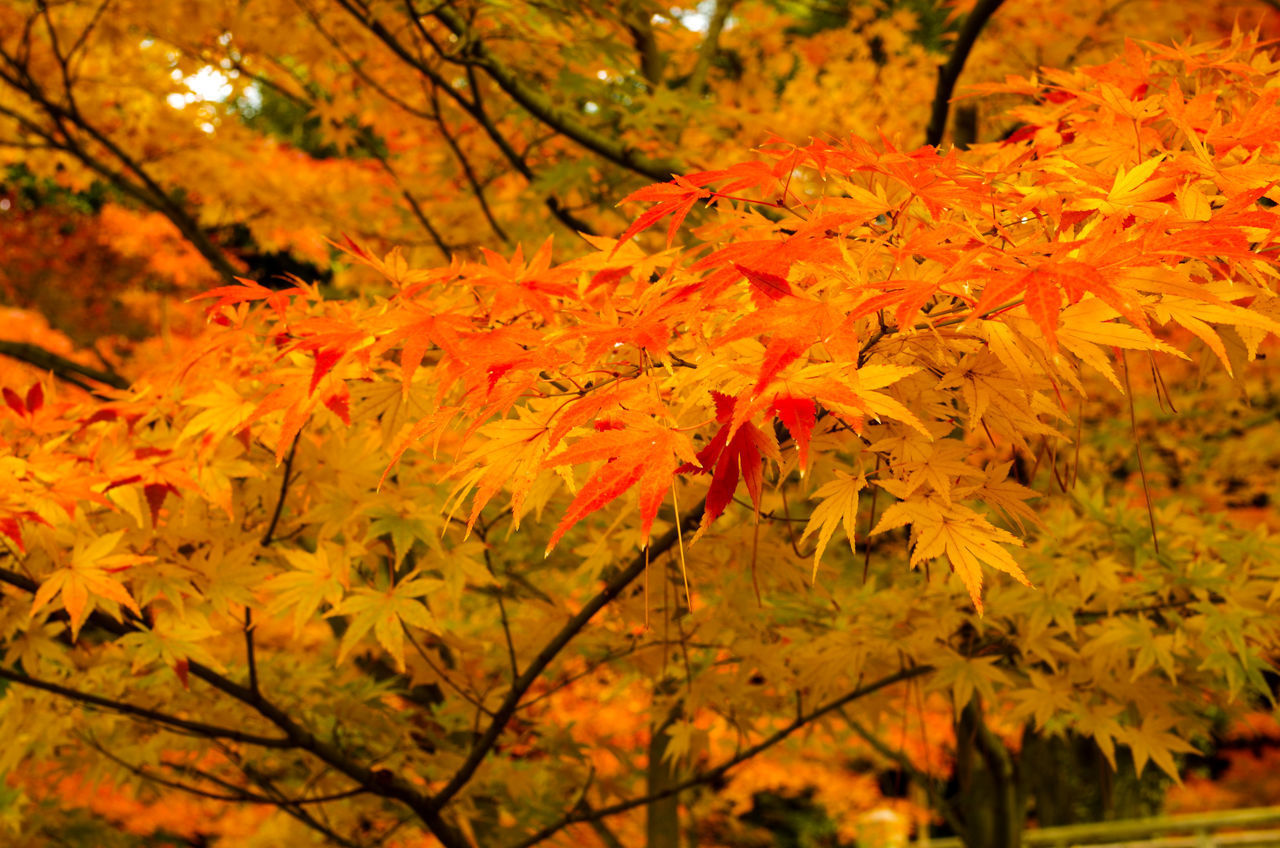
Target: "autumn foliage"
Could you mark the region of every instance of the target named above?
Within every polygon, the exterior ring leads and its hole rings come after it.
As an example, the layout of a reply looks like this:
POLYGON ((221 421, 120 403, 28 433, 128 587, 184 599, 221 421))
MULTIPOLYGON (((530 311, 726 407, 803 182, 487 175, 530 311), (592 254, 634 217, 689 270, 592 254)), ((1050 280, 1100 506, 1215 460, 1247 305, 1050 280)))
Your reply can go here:
MULTIPOLYGON (((895 769, 916 788, 896 804, 922 825, 935 818, 974 845, 1016 846, 1025 819, 1047 814, 1014 790, 1028 739, 1086 739, 1112 767, 1179 775, 1179 759, 1265 697, 1280 638, 1280 555, 1267 509, 1278 451, 1272 363, 1280 327, 1280 119, 1277 56, 1258 32, 1222 25, 1225 4, 1204 7, 1223 40, 1127 43, 1104 62, 986 77, 957 102, 989 104, 983 143, 918 147, 885 117, 883 134, 783 130, 727 152, 717 140, 759 125, 751 102, 696 122, 654 93, 676 75, 719 104, 746 96, 773 60, 766 40, 740 46, 739 86, 695 51, 685 66, 651 65, 620 138, 588 125, 600 109, 626 111, 620 97, 566 114, 532 97, 492 44, 513 22, 440 5, 406 30, 378 30, 378 8, 340 2, 308 13, 341 46, 359 85, 402 101, 416 84, 383 53, 363 66, 354 55, 402 37, 471 45, 421 62, 437 135, 323 93, 337 67, 305 55, 289 96, 316 111, 328 153, 289 202, 340 195, 351 224, 299 219, 219 171, 195 200, 157 190, 189 169, 255 168, 280 181, 294 154, 192 102, 203 129, 172 109, 154 115, 192 147, 134 158, 111 139, 129 120, 98 76, 78 102, 59 32, 92 11, 0 4, 0 29, 21 20, 50 33, 48 55, 4 51, 1 110, 71 187, 94 171, 154 215, 108 206, 99 213, 113 255, 168 284, 132 294, 133 320, 155 332, 99 342, 93 357, 44 326, 4 336, 34 369, 6 371, 0 420, 0 766, 0 827, 25 846, 71 832, 233 844, 672 845, 660 822, 696 822, 700 844, 751 845, 747 819, 761 795, 806 797, 825 808, 839 839, 856 838, 859 813, 884 800, 874 772, 895 769), (250 253, 284 249, 327 262, 319 231, 332 233, 339 283, 246 277, 250 253), (590 203, 590 179, 538 180, 574 154, 575 144, 601 157, 628 220, 590 203), (235 165, 187 158, 204 134, 253 152, 235 165), (520 153, 497 141, 536 117, 561 133, 520 153), (440 211, 493 234, 466 246, 430 221, 440 211), (453 188, 396 167, 400 151, 454 175, 453 188), (410 217, 432 234, 428 248, 385 248, 410 217), (498 89, 524 110, 497 123, 477 106, 498 89), (222 242, 211 216, 244 220, 245 248, 222 242), (65 86, 66 100, 32 100, 37 77, 65 86), (452 104, 436 75, 471 74, 452 104), (584 241, 546 238, 552 220, 573 227, 584 241)), ((903 10, 819 31, 777 98, 848 94, 815 70, 834 53, 917 81, 935 55, 903 33, 903 10)), ((179 66, 255 31, 215 2, 196 5, 229 35, 174 50, 179 66)), ((784 32, 774 12, 749 4, 724 41, 784 32)), ((973 56, 1008 42, 1026 11, 1014 3, 973 56)), ((178 25, 155 3, 139 14, 159 33, 178 25)), ((940 26, 991 4, 950 3, 940 26)), ((267 85, 245 44, 238 70, 267 85)), ((560 44, 568 21, 552 18, 540 35, 560 44)), ((927 94, 911 104, 914 133, 926 120, 927 94)), ((624 22, 644 55, 644 17, 624 22)), ((651 39, 693 39, 672 26, 651 39)))

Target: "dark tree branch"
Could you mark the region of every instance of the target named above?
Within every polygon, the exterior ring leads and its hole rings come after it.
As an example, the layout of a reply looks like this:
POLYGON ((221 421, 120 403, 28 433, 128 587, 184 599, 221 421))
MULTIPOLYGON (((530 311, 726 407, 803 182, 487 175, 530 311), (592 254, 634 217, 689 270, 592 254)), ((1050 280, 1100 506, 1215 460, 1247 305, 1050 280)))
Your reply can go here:
POLYGON ((291 479, 292 468, 301 434, 301 429, 294 437, 289 450, 285 458, 279 492, 270 521, 258 545, 267 549, 275 540, 275 534, 278 528, 291 479))
POLYGON ((650 17, 651 9, 645 5, 637 8, 624 8, 622 15, 622 23, 630 35, 639 57, 638 67, 649 91, 655 91, 661 84, 666 61, 658 46, 650 17))
POLYGON ((936 147, 940 144, 944 135, 953 92, 969 54, 986 23, 1002 4, 1004 0, 979 0, 966 19, 947 62, 939 66, 937 83, 925 143, 936 147))
POLYGON ((632 560, 630 564, 607 581, 605 587, 583 606, 539 652, 515 681, 483 734, 473 746, 469 755, 450 780, 430 801, 430 808, 438 811, 466 785, 494 746, 519 707, 520 700, 546 668, 589 622, 593 617, 645 571, 649 561, 657 558, 677 544, 682 533, 694 529, 702 520, 705 504, 699 504, 679 519, 680 527, 674 527, 632 560))
MULTIPOLYGON (((472 68, 466 68, 474 101, 469 100, 434 68, 420 57, 416 56, 379 20, 370 14, 368 8, 354 0, 337 0, 338 4, 403 62, 431 82, 435 90, 443 92, 478 123, 513 168, 531 184, 536 177, 525 160, 502 135, 484 110, 472 68)), ((576 233, 595 234, 592 229, 566 209, 554 195, 548 195, 543 201, 555 218, 576 233)), ((411 7, 408 12, 418 31, 423 31, 411 7)))
POLYGON ((287 738, 261 736, 237 730, 184 719, 154 710, 83 692, 51 682, 37 679, 16 671, 0 666, 0 679, 52 693, 77 702, 156 723, 171 729, 184 731, 209 739, 227 739, 241 743, 270 748, 294 748, 294 743, 287 738))
POLYGON ((444 5, 433 10, 431 14, 468 45, 466 61, 482 68, 508 96, 527 112, 544 124, 610 162, 654 181, 664 182, 684 170, 684 165, 676 159, 652 159, 630 148, 619 138, 600 133, 579 122, 570 111, 558 106, 546 95, 524 81, 519 73, 508 67, 480 41, 474 38, 465 20, 454 8, 444 5))
POLYGON ((129 388, 129 382, 119 375, 90 367, 53 353, 34 344, 4 340, 0 340, 0 354, 22 361, 41 369, 52 372, 55 376, 88 391, 92 391, 92 387, 77 377, 84 377, 110 387, 123 390, 129 388))
MULTIPOLYGON (((469 101, 435 69, 419 58, 413 57, 386 29, 381 23, 356 12, 351 13, 399 57, 416 69, 432 82, 433 91, 444 91, 468 114, 477 121, 486 134, 516 171, 532 184, 535 180, 535 175, 524 156, 513 148, 508 140, 499 131, 484 107, 479 84, 472 67, 466 69, 473 99, 469 101)), ((554 195, 547 195, 543 201, 555 218, 576 233, 594 234, 593 229, 566 209, 554 195)), ((344 0, 339 0, 340 4, 349 9, 349 3, 344 0)), ((425 32, 418 21, 414 19, 419 31, 425 32)))
POLYGON ((287 814, 324 836, 329 841, 344 848, 361 848, 360 843, 342 836, 314 816, 298 802, 286 796, 271 780, 248 765, 241 762, 234 752, 229 752, 232 760, 239 767, 246 778, 265 792, 269 803, 273 803, 287 814))
POLYGON ((66 52, 65 57, 69 63, 74 60, 75 54, 86 44, 89 37, 97 26, 112 0, 103 0, 95 10, 90 20, 66 52))
POLYGON ((415 219, 429 236, 447 260, 453 255, 453 249, 444 239, 442 235, 430 221, 418 201, 403 183, 399 175, 388 161, 386 157, 379 152, 370 150, 370 152, 379 163, 382 168, 393 180, 410 209, 415 219))
POLYGON ((160 186, 141 164, 77 111, 73 102, 65 106, 52 101, 27 71, 23 58, 0 50, 0 61, 9 67, 9 71, 0 71, 0 80, 28 98, 45 114, 56 128, 56 132, 42 128, 29 117, 4 107, 0 111, 18 120, 24 127, 56 148, 79 160, 83 165, 104 178, 119 190, 168 218, 220 276, 229 281, 237 274, 226 254, 213 242, 191 215, 160 186), (113 158, 123 170, 116 170, 91 153, 71 131, 70 127, 76 128, 113 158))
POLYGON ((433 86, 428 88, 435 112, 435 120, 443 138, 458 162, 487 221, 494 232, 503 243, 510 244, 511 240, 494 216, 490 208, 482 186, 465 154, 449 129, 439 105, 437 89, 433 86))
POLYGON ((464 700, 473 706, 479 711, 491 717, 493 716, 493 712, 485 707, 480 697, 467 691, 451 678, 446 670, 437 665, 419 639, 415 637, 410 628, 401 622, 402 631, 416 652, 431 670, 435 674, 464 700))
MULTIPOLYGON (((185 782, 162 777, 149 770, 145 766, 131 763, 118 756, 91 738, 84 738, 83 741, 102 755, 130 773, 145 780, 199 797, 220 801, 235 803, 254 803, 275 805, 274 801, 206 775, 201 773, 201 777, 226 789, 225 793, 214 792, 185 782)), ((163 763, 165 766, 180 772, 184 771, 184 767, 163 763)))
MULTIPOLYGON (((272 544, 283 510, 291 480, 292 468, 301 434, 300 430, 294 437, 284 463, 282 477, 279 491, 269 524, 259 543, 261 547, 266 548, 272 544)), ((246 604, 244 612, 243 626, 250 691, 257 697, 261 697, 258 678, 253 618, 251 607, 246 604)))
POLYGON ((433 120, 433 115, 412 105, 400 97, 392 93, 384 86, 372 78, 361 66, 360 61, 350 55, 340 39, 327 30, 322 24, 319 16, 310 6, 299 3, 315 29, 333 48, 357 77, 384 98, 409 114, 423 120, 433 120))
POLYGON ((706 89, 708 75, 712 61, 719 49, 719 38, 728 19, 734 0, 717 0, 703 40, 699 48, 694 67, 686 84, 695 95, 701 95, 706 89))

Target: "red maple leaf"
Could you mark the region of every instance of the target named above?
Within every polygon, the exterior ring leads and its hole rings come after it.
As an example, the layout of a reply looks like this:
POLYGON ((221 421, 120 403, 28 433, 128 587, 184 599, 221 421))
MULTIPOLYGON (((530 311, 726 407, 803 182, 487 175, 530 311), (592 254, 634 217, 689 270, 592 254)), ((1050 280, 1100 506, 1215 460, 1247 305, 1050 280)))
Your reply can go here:
POLYGON ((720 515, 731 500, 741 478, 755 507, 759 509, 763 483, 762 460, 765 455, 776 456, 777 450, 773 440, 763 431, 750 422, 744 422, 734 430, 733 413, 737 398, 717 392, 712 392, 716 407, 717 419, 722 425, 713 438, 697 455, 697 464, 687 463, 677 468, 678 472, 712 472, 712 479, 706 500, 706 523, 710 523, 720 515))
POLYGON ((584 517, 608 504, 638 484, 642 534, 647 536, 663 499, 671 484, 680 456, 691 454, 685 435, 658 424, 612 429, 617 422, 609 422, 610 428, 578 442, 544 461, 544 468, 604 460, 580 490, 552 535, 547 550, 551 550, 567 530, 584 517))
POLYGON ((816 404, 812 399, 786 396, 778 396, 770 409, 789 431, 799 450, 799 466, 802 470, 807 468, 808 447, 812 431, 816 421, 816 404))

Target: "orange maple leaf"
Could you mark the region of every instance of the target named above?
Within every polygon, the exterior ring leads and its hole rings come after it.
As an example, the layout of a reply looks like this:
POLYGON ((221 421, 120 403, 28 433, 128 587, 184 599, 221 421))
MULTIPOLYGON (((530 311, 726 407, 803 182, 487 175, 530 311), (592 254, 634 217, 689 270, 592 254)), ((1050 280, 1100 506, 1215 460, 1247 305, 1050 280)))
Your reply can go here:
POLYGON ((654 422, 649 426, 625 426, 620 429, 609 429, 578 442, 544 461, 544 468, 605 460, 579 492, 553 533, 547 547, 548 553, 568 529, 584 517, 610 503, 632 487, 639 485, 641 532, 647 537, 662 501, 670 487, 680 459, 692 462, 696 459, 687 436, 654 422))

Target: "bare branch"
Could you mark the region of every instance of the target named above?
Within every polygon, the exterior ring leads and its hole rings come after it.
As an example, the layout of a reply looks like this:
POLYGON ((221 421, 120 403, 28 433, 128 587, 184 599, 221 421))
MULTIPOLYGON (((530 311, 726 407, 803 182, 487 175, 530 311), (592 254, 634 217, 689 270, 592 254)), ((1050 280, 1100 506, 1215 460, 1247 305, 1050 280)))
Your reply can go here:
POLYGON ((228 280, 234 279, 236 272, 228 257, 201 228, 193 217, 161 187, 141 164, 76 110, 73 103, 63 106, 51 100, 26 70, 22 58, 0 50, 0 59, 11 70, 0 72, 0 80, 25 96, 45 113, 56 129, 56 134, 39 126, 34 120, 7 107, 0 107, 0 112, 15 118, 24 128, 80 161, 83 165, 101 176, 121 191, 167 217, 219 275, 228 280), (117 170, 89 151, 71 128, 78 129, 83 135, 106 151, 123 169, 117 170))
POLYGON ((684 170, 684 165, 674 158, 654 159, 628 147, 620 138, 599 133, 581 123, 571 112, 558 106, 544 93, 523 81, 519 73, 507 66, 480 41, 473 37, 464 19, 456 10, 448 6, 439 6, 431 14, 468 45, 467 61, 481 67, 515 102, 540 121, 565 136, 604 158, 635 173, 656 181, 665 181, 684 170))
POLYGON ((953 92, 969 54, 986 23, 1005 0, 979 0, 968 16, 947 62, 939 67, 938 78, 925 144, 935 146, 941 143, 945 130, 953 92))
MULTIPOLYGON (((273 541, 283 509, 291 479, 292 468, 301 433, 300 430, 294 437, 284 463, 279 493, 267 528, 259 543, 262 548, 269 547, 273 541)), ((243 629, 246 651, 246 660, 248 668, 249 687, 256 697, 261 697, 258 679, 253 618, 251 609, 247 604, 244 610, 243 629)))
POLYGON ((484 191, 473 169, 469 160, 449 129, 439 105, 438 97, 435 87, 430 87, 430 96, 434 107, 436 123, 444 139, 457 160, 486 219, 495 233, 502 242, 510 244, 511 240, 505 231, 496 220, 488 204, 484 191))
MULTIPOLYGON (((472 68, 468 67, 467 71, 474 102, 469 100, 436 70, 420 58, 413 55, 404 44, 377 19, 367 15, 367 9, 350 0, 337 0, 338 4, 405 63, 431 82, 435 90, 444 92, 480 125, 490 139, 517 172, 532 184, 536 177, 527 162, 498 130, 482 104, 478 85, 472 68)), ((594 234, 594 230, 564 207, 554 195, 548 195, 543 201, 555 218, 576 233, 594 234)))

